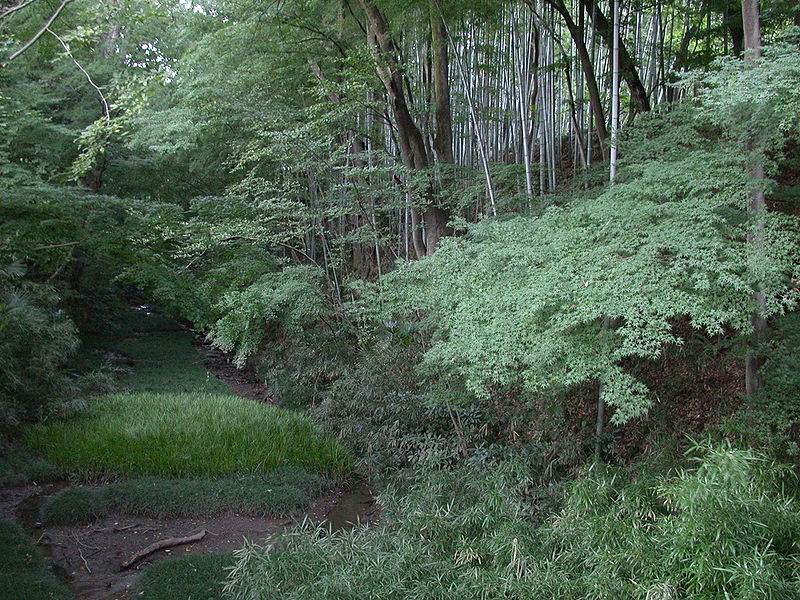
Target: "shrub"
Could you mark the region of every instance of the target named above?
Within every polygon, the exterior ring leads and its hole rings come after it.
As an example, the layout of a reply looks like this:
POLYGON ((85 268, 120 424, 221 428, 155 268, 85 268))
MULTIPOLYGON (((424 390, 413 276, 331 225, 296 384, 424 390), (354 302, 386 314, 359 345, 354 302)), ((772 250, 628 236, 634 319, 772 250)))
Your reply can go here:
POLYGON ((393 500, 385 520, 378 526, 327 536, 318 531, 290 532, 264 548, 248 546, 237 554, 238 562, 228 586, 235 600, 356 598, 387 599, 460 599, 467 598, 538 600, 545 598, 580 600, 683 598, 690 600, 770 598, 789 600, 800 596, 800 508, 784 493, 787 471, 754 452, 725 446, 698 448, 695 467, 662 475, 646 470, 649 475, 602 466, 592 467, 571 486, 562 509, 537 528, 526 518, 518 487, 498 472, 488 475, 470 471, 435 473, 419 480, 405 497, 393 500))
POLYGON ((75 326, 65 313, 57 308, 59 297, 51 287, 27 282, 11 283, 0 278, 0 430, 7 432, 24 421, 38 419, 57 409, 59 404, 75 398, 80 388, 79 381, 65 369, 67 362, 76 352, 79 342, 75 326))
POLYGON ((508 487, 497 477, 486 479, 468 471, 450 473, 439 472, 415 486, 408 496, 390 500, 389 515, 377 527, 361 527, 346 533, 329 533, 324 530, 289 532, 277 538, 266 549, 249 545, 237 553, 238 561, 228 589, 235 600, 356 598, 391 600, 488 598, 501 597, 524 570, 532 538, 525 532, 527 527, 508 487))

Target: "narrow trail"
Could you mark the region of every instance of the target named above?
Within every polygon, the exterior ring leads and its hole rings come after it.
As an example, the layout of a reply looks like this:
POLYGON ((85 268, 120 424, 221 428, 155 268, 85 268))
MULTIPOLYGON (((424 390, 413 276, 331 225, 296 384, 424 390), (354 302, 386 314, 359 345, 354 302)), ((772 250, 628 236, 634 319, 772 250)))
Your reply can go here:
MULTIPOLYGON (((350 528, 356 523, 374 521, 378 511, 372 491, 366 483, 333 489, 312 500, 306 508, 281 518, 252 517, 233 513, 199 518, 155 519, 112 514, 85 525, 63 526, 46 526, 40 522, 40 507, 52 496, 74 485, 66 480, 47 484, 0 488, 0 519, 15 521, 27 531, 36 545, 42 549, 55 575, 69 587, 77 600, 131 600, 139 597, 137 582, 143 570, 153 564, 175 557, 231 552, 241 547, 245 539, 257 543, 264 543, 273 535, 304 522, 323 525, 334 530, 350 528), (128 570, 120 570, 120 564, 138 551, 163 538, 186 536, 202 529, 208 530, 208 535, 198 542, 153 553, 128 570)), ((237 371, 227 355, 200 342, 195 342, 199 361, 234 394, 256 401, 271 402, 269 395, 253 371, 237 371)), ((156 360, 132 361, 121 355, 120 362, 134 364, 134 368, 154 369, 161 366, 156 360)), ((148 336, 150 344, 158 344, 158 331, 134 332, 134 337, 148 336)), ((168 334, 174 336, 177 330, 171 329, 168 334)), ((191 339, 190 333, 184 330, 183 334, 191 339)))

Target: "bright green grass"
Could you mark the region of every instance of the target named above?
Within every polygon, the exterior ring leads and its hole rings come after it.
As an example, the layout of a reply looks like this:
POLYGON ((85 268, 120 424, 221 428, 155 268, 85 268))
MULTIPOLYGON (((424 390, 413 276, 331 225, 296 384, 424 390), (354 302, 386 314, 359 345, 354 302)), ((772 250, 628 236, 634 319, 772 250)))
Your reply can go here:
POLYGON ((152 477, 119 481, 97 488, 73 488, 65 490, 49 499, 42 507, 42 520, 47 523, 59 525, 89 522, 112 512, 157 519, 208 516, 227 513, 254 516, 282 516, 307 505, 309 500, 325 488, 324 478, 296 467, 290 467, 263 474, 244 475, 214 479, 205 478, 171 479, 152 477))
POLYGON ((7 522, 0 522, 0 597, 4 600, 66 600, 72 596, 66 588, 57 581, 46 565, 40 552, 20 528, 7 522))
POLYGON ((232 554, 216 554, 214 555, 201 555, 166 561, 147 568, 142 575, 140 582, 140 595, 136 597, 145 600, 223 600, 223 586, 229 570, 236 563, 232 554))
POLYGON ((295 466, 334 477, 344 475, 350 468, 351 460, 348 454, 332 436, 322 434, 306 415, 229 395, 198 393, 126 393, 111 395, 95 402, 87 412, 64 421, 54 421, 29 427, 24 433, 25 442, 46 456, 57 467, 86 476, 136 477, 150 475, 169 477, 212 476, 269 471, 280 467, 295 466))

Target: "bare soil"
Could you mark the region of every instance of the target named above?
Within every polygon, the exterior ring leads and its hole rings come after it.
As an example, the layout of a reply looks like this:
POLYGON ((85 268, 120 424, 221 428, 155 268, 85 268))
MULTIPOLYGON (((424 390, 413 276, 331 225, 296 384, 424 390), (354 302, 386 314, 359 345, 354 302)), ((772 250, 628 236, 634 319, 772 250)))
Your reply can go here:
POLYGON ((205 364, 206 368, 219 379, 225 382, 232 393, 251 400, 274 404, 274 400, 269 390, 251 366, 247 365, 239 369, 234 363, 230 355, 213 346, 209 343, 200 339, 196 339, 195 344, 199 352, 206 357, 205 364))
POLYGON ((261 518, 230 514, 205 518, 179 519, 152 519, 119 515, 111 515, 87 525, 45 527, 38 521, 39 509, 47 498, 68 486, 63 482, 41 486, 29 485, 0 490, 0 518, 15 520, 23 526, 43 550, 56 575, 70 587, 79 600, 131 600, 137 596, 137 581, 144 568, 172 557, 229 552, 241 548, 245 540, 263 544, 273 535, 306 521, 315 524, 322 524, 336 530, 351 527, 357 522, 368 523, 376 517, 377 509, 371 492, 366 485, 350 489, 340 489, 316 499, 304 510, 285 518, 261 518), (209 533, 200 541, 155 552, 127 570, 121 570, 121 563, 152 543, 166 538, 188 536, 204 528, 209 533))

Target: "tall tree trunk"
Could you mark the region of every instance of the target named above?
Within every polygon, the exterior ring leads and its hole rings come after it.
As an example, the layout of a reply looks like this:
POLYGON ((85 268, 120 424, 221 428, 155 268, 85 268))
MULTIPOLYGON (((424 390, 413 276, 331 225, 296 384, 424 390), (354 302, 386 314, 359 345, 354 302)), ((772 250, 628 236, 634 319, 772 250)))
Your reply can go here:
POLYGON ((610 183, 614 185, 616 177, 618 149, 617 145, 619 125, 620 81, 620 21, 619 0, 615 0, 613 10, 613 36, 612 59, 612 81, 611 134, 610 173, 610 183))
MULTIPOLYGON (((763 158, 763 151, 756 132, 751 132, 746 142, 748 157, 748 167, 752 189, 747 209, 754 221, 748 233, 748 242, 752 247, 752 252, 757 256, 763 252, 764 236, 764 223, 763 214, 766 209, 764 190, 765 172, 763 158)), ((759 391, 763 385, 760 370, 762 359, 760 355, 760 347, 767 335, 767 322, 765 317, 766 299, 765 292, 759 282, 753 296, 756 307, 751 317, 752 332, 748 347, 746 359, 746 395, 751 396, 759 391)), ((752 64, 761 57, 760 21, 758 0, 741 0, 744 32, 745 61, 752 64)))
POLYGON ((431 44, 435 129, 433 145, 437 160, 441 163, 454 164, 451 102, 449 74, 449 55, 446 26, 437 5, 432 5, 430 9, 431 29, 431 44))
MULTIPOLYGON (((367 35, 370 46, 376 59, 376 71, 384 86, 391 106, 397 130, 398 143, 402 161, 407 168, 414 171, 422 171, 430 164, 423 135, 411 115, 406 98, 404 87, 404 80, 398 63, 397 48, 390 34, 385 20, 379 9, 372 0, 359 0, 367 21, 367 35)), ((424 254, 420 255, 423 245, 422 241, 415 237, 414 244, 419 258, 433 254, 441 237, 449 233, 447 226, 447 212, 431 204, 425 211, 425 231, 424 254)), ((415 209, 412 209, 412 222, 419 222, 419 217, 414 215, 415 209)))
POLYGON ((608 137, 608 133, 605 116, 592 60, 585 42, 583 29, 575 22, 563 0, 547 0, 562 16, 575 46, 585 79, 590 101, 590 105, 594 118, 595 127, 602 149, 608 137))
POLYGON ((734 0, 726 6, 725 24, 731 37, 733 55, 740 56, 744 49, 744 27, 742 17, 742 11, 736 6, 737 2, 734 0))
MULTIPOLYGON (((625 80, 631 94, 632 101, 639 111, 646 112, 651 109, 648 96, 635 65, 623 42, 619 39, 619 62, 620 74, 625 80)), ((610 51, 614 45, 614 38, 613 27, 600 9, 596 0, 581 0, 593 20, 595 28, 604 40, 610 51)))

